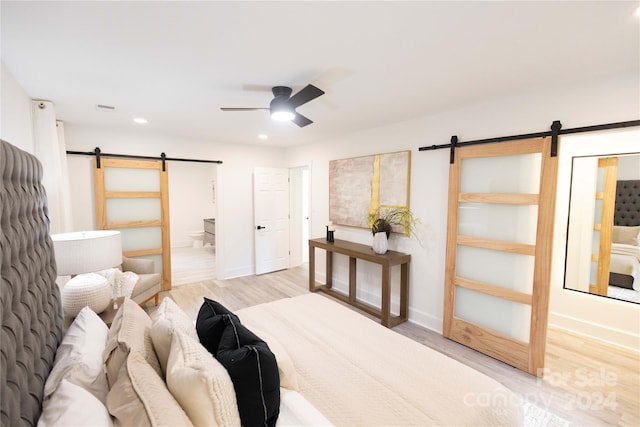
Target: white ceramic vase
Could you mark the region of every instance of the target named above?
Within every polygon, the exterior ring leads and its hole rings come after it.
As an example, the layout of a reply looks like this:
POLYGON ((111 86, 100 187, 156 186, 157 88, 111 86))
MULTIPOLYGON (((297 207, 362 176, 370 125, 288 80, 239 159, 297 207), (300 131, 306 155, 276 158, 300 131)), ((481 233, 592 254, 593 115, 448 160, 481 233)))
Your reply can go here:
POLYGON ((373 240, 373 244, 372 246, 375 253, 380 254, 385 254, 388 249, 388 239, 385 231, 381 232, 374 233, 373 240))

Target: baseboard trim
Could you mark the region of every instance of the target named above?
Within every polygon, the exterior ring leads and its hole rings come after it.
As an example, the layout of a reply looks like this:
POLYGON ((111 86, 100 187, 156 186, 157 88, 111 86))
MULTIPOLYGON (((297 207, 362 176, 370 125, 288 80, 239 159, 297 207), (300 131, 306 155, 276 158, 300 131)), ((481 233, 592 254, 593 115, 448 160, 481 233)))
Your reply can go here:
MULTIPOLYGON (((433 331, 442 334, 442 319, 431 315, 418 309, 412 308, 410 304, 408 310, 408 321, 417 325, 433 331)), ((376 307, 381 307, 381 296, 368 291, 357 290, 357 299, 376 307)), ((337 280, 334 278, 332 285, 334 289, 348 296, 348 283, 342 280, 337 280)), ((396 315, 399 313, 399 307, 398 294, 392 295, 391 312, 396 315)), ((316 280, 321 283, 326 283, 326 274, 316 273, 316 280)))
POLYGON ((553 312, 549 312, 549 325, 561 329, 565 330, 571 333, 587 337, 611 345, 622 347, 628 350, 636 352, 640 352, 640 337, 631 333, 614 328, 607 327, 602 325, 574 317, 553 312))
POLYGON ((221 280, 230 279, 247 276, 256 274, 251 266, 242 267, 233 269, 228 269, 223 271, 223 273, 218 275, 218 279, 221 280))

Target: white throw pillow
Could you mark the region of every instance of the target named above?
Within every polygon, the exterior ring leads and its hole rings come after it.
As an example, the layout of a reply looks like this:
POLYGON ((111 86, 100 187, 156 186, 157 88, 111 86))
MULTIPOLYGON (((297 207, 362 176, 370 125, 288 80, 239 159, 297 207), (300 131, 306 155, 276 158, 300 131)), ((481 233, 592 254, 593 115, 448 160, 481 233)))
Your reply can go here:
POLYGON ((193 323, 183 310, 169 297, 164 297, 155 314, 151 329, 151 336, 155 351, 163 371, 166 375, 167 363, 169 356, 172 339, 172 335, 177 331, 182 331, 198 341, 197 333, 193 323))
POLYGON ((63 379, 49 399, 43 403, 43 411, 38 422, 38 427, 57 426, 107 426, 109 427, 113 425, 112 419, 104 405, 90 393, 84 389, 64 379, 63 379))
POLYGON ((197 340, 182 332, 177 331, 173 335, 166 376, 167 387, 184 410, 195 426, 241 426, 235 391, 232 381, 227 371, 197 340))
POLYGON ((47 379, 44 389, 44 398, 46 399, 54 393, 63 379, 68 381, 85 389, 95 396, 101 402, 105 403, 108 390, 107 380, 103 367, 103 355, 108 334, 108 329, 105 323, 89 307, 85 307, 78 314, 66 333, 57 351, 53 367, 47 379))

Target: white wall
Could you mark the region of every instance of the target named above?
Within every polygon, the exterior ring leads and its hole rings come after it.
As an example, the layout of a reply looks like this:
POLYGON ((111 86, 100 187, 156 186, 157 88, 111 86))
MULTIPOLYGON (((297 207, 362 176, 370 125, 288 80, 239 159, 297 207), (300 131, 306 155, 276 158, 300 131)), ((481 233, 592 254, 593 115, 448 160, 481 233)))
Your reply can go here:
MULTIPOLYGON (((169 157, 191 158, 223 161, 223 165, 217 165, 217 181, 216 248, 217 274, 220 279, 252 274, 254 270, 253 240, 254 236, 252 189, 252 176, 254 168, 259 166, 274 167, 285 167, 284 150, 279 148, 266 148, 256 145, 240 145, 219 143, 202 140, 186 140, 182 138, 139 131, 123 132, 92 127, 76 126, 66 123, 66 134, 67 149, 74 151, 93 151, 96 146, 106 153, 159 156, 162 151, 169 157)), ((92 174, 91 167, 86 165, 90 160, 84 157, 68 156, 69 162, 74 223, 74 228, 91 229, 95 227, 92 174)), ((189 204, 181 208, 189 210, 189 204)))
POLYGON ((31 99, 16 80, 4 63, 1 63, 0 78, 0 95, 1 99, 0 108, 0 138, 30 153, 34 153, 34 149, 33 128, 31 114, 31 99))
MULTIPOLYGON (((411 183, 411 208, 422 221, 421 234, 422 246, 416 240, 393 236, 390 242, 390 249, 411 253, 412 257, 410 280, 409 319, 439 332, 442 328, 444 270, 447 215, 449 152, 445 150, 417 152, 418 147, 449 143, 451 135, 458 135, 460 141, 519 134, 548 130, 553 120, 561 120, 564 129, 576 127, 639 119, 640 115, 640 84, 638 75, 624 74, 587 82, 576 82, 573 86, 540 88, 532 88, 530 93, 516 95, 389 126, 372 129, 288 150, 289 165, 296 165, 312 160, 312 209, 311 213, 312 237, 324 236, 324 226, 328 220, 328 160, 370 154, 406 150, 412 150, 411 183)), ((358 280, 363 296, 374 302, 379 299, 379 269, 371 265, 358 266, 358 280)), ((337 226, 336 237, 365 244, 372 243, 369 230, 337 226)), ((334 286, 347 291, 348 261, 339 258, 334 264, 334 286)), ((323 257, 317 257, 316 274, 321 281, 324 274, 323 257)), ((564 250, 555 250, 554 260, 564 260, 564 250)), ((562 288, 562 283, 556 280, 551 284, 554 289, 562 288)), ((562 304, 554 304, 553 310, 563 310, 562 304)))

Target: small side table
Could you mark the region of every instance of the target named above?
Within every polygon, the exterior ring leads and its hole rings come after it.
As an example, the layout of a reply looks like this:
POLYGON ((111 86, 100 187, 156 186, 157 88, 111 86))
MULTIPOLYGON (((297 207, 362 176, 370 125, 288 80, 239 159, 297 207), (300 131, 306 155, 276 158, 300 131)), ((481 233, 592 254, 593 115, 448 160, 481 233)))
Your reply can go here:
POLYGON ((321 291, 379 318, 384 326, 391 328, 408 320, 409 269, 412 255, 388 250, 385 254, 376 254, 370 246, 337 239, 333 242, 328 242, 325 238, 309 239, 309 292, 321 291), (381 308, 374 307, 357 299, 356 284, 357 271, 356 267, 358 259, 381 265, 382 269, 381 282, 381 308), (349 292, 347 296, 332 289, 333 257, 334 253, 345 255, 349 257, 349 292), (391 268, 395 266, 400 266, 400 307, 398 316, 393 316, 390 311, 391 299, 391 268), (315 248, 324 249, 326 253, 326 285, 315 282, 315 248))

